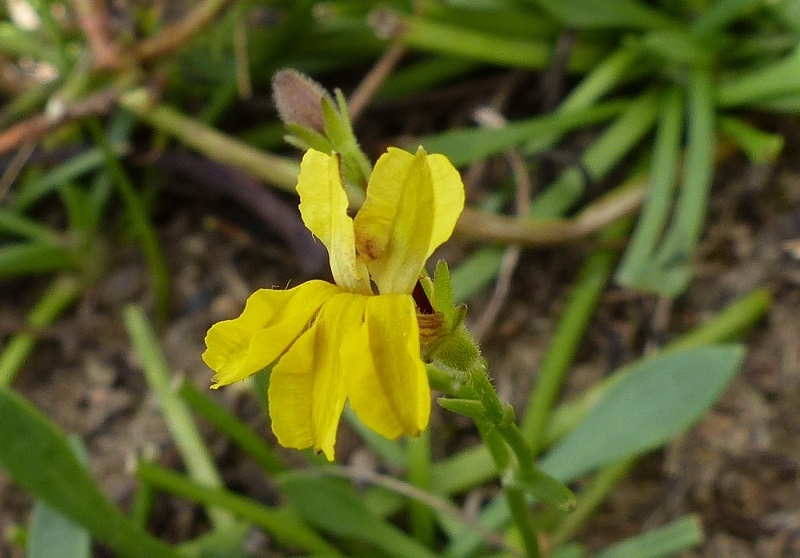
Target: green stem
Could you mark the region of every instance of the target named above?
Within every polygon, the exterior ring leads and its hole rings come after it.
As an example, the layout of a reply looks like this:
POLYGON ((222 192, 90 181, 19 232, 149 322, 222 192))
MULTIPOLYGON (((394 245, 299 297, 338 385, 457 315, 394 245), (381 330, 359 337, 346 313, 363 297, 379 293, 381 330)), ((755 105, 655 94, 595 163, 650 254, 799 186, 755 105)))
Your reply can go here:
POLYGON ((138 462, 136 473, 138 479, 154 487, 217 509, 224 508, 229 513, 248 521, 259 527, 285 544, 299 547, 310 552, 326 556, 342 556, 338 551, 302 522, 293 510, 287 507, 270 509, 252 500, 225 490, 201 485, 179 474, 151 463, 138 462))
MULTIPOLYGON (((134 349, 142 363, 145 378, 158 399, 168 428, 191 477, 202 484, 216 488, 223 486, 222 480, 208 452, 193 420, 189 407, 180 399, 171 386, 171 374, 169 368, 154 332, 148 323, 141 309, 137 306, 131 305, 123 309, 123 318, 134 349)), ((224 528, 233 524, 234 520, 228 511, 220 508, 212 508, 208 510, 212 523, 219 528, 224 528)))
MULTIPOLYGON (((80 281, 73 276, 61 276, 56 279, 45 292, 29 313, 26 320, 26 327, 33 329, 43 328, 53 323, 80 295, 82 288, 80 281)), ((36 334, 31 332, 25 332, 14 335, 0 352, 0 386, 9 386, 32 352, 37 340, 36 334)))

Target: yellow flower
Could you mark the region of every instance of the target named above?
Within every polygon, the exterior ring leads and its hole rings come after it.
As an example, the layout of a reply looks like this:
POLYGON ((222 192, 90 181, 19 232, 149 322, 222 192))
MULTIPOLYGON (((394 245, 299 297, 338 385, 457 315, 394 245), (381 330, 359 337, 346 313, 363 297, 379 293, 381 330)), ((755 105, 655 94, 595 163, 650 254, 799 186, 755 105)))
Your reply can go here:
POLYGON ((457 171, 443 155, 428 155, 420 148, 415 155, 392 147, 377 162, 369 180, 365 202, 353 219, 347 214, 348 200, 342 183, 339 157, 309 149, 302 160, 297 189, 301 199, 300 210, 304 223, 327 247, 335 285, 315 279, 288 290, 261 289, 250 296, 240 317, 213 325, 207 334, 204 360, 215 372, 213 388, 243 379, 277 361, 270 378, 269 397, 272 428, 282 446, 301 449, 312 447, 332 461, 338 423, 346 400, 367 427, 390 439, 406 434, 415 436, 427 426, 430 413, 430 392, 425 367, 420 355, 419 327, 412 293, 427 257, 450 236, 464 205, 464 188, 457 171))

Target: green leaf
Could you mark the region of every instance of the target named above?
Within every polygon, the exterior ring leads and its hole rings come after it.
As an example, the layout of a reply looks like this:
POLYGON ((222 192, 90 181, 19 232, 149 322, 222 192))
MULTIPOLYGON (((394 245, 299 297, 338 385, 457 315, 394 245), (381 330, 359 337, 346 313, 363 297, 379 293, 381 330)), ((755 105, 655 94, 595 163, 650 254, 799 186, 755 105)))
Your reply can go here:
POLYGON ((505 126, 497 129, 475 128, 453 129, 438 135, 421 138, 418 142, 428 153, 441 153, 447 156, 455 166, 462 166, 501 152, 518 145, 536 141, 543 138, 557 137, 574 129, 607 120, 619 114, 629 103, 622 101, 612 101, 606 103, 532 118, 524 121, 512 122, 505 126))
POLYGON ((78 267, 79 261, 75 254, 62 247, 38 242, 14 243, 0 248, 0 278, 34 274, 39 274, 65 270, 73 270, 78 267))
POLYGON ((529 495, 541 500, 548 504, 564 511, 570 511, 575 508, 576 501, 575 496, 571 490, 564 484, 550 475, 538 469, 534 469, 530 471, 521 471, 519 476, 508 483, 510 486, 521 489, 529 495))
POLYGON ((95 538, 109 546, 120 556, 128 558, 178 558, 179 554, 173 548, 138 528, 107 500, 74 453, 64 435, 58 431, 53 423, 20 396, 5 388, 0 388, 0 465, 16 483, 55 510, 90 532, 95 538))
MULTIPOLYGON (((56 556, 67 558, 91 558, 91 538, 87 531, 41 501, 37 501, 34 506, 31 522, 27 538, 26 558, 49 558, 56 556)), ((79 439, 73 438, 69 441, 74 451, 85 467, 88 462, 88 457, 79 439)))
POLYGON ((546 12, 566 25, 582 28, 595 28, 626 27, 638 29, 654 29, 675 27, 676 23, 664 14, 640 2, 633 0, 585 0, 578 2, 573 2, 558 0, 531 0, 532 3, 540 7, 546 12))
POLYGON ((366 542, 378 548, 387 555, 399 558, 436 558, 435 554, 392 525, 371 514, 349 484, 341 479, 320 477, 312 474, 300 472, 283 473, 276 479, 283 492, 299 513, 310 523, 325 531, 334 535, 366 542))
POLYGON ((702 542, 703 536, 702 528, 698 516, 688 515, 674 521, 669 524, 626 540, 600 552, 593 554, 591 558, 661 558, 675 555, 680 552, 696 546, 702 542))
POLYGON ((633 366, 628 374, 606 392, 580 425, 550 451, 541 463, 542 468, 562 480, 569 480, 622 458, 643 453, 659 447, 697 422, 714 403, 742 365, 745 352, 740 345, 696 347, 677 351, 644 360, 633 366))

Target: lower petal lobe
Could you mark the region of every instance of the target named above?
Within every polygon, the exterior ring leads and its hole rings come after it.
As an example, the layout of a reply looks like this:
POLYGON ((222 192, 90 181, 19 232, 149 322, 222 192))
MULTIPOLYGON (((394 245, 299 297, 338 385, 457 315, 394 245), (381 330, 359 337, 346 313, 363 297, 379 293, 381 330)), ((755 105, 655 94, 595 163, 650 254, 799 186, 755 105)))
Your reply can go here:
POLYGON ((367 301, 364 324, 345 338, 342 349, 342 359, 346 364, 347 393, 354 410, 364 424, 387 438, 395 438, 402 434, 416 435, 427 426, 430 413, 430 391, 426 370, 420 356, 419 333, 414 302, 410 295, 395 294, 369 297, 367 301))
POLYGON ((241 380, 271 364, 280 357, 307 327, 325 301, 341 291, 338 286, 322 281, 310 281, 288 290, 259 289, 249 297, 243 313, 235 319, 220 322, 212 326, 208 332, 205 340, 207 348, 203 355, 203 359, 209 367, 215 371, 213 388, 241 380))

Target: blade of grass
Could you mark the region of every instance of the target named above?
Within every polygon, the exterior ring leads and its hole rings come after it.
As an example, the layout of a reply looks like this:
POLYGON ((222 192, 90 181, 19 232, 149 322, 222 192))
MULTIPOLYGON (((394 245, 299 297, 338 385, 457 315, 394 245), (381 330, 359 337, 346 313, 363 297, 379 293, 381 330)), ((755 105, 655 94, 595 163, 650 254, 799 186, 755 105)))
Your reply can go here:
POLYGON ((220 405, 206 393, 197 388, 191 381, 184 379, 181 383, 178 393, 194 412, 206 419, 241 448, 269 474, 276 474, 286 469, 285 465, 253 430, 226 409, 220 405))
POLYGON ((755 69, 743 72, 720 81, 716 91, 716 100, 721 108, 731 108, 798 94, 800 90, 800 47, 796 47, 793 52, 784 58, 765 66, 759 66, 755 69))
POLYGON ((676 87, 671 89, 665 97, 657 129, 653 152, 647 196, 635 230, 621 263, 616 273, 616 280, 624 285, 637 285, 639 279, 651 258, 668 218, 675 185, 676 171, 679 159, 679 150, 683 119, 683 104, 681 91, 676 87))
POLYGON ((66 438, 51 421, 19 395, 4 387, 0 387, 0 465, 17 484, 61 514, 87 529, 95 538, 108 546, 119 556, 127 558, 176 558, 180 556, 172 547, 139 529, 108 501, 71 448, 66 438))
POLYGON ((698 517, 690 515, 678 519, 664 526, 654 529, 622 542, 616 544, 609 548, 592 555, 592 558, 659 558, 673 555, 702 543, 703 537, 702 525, 698 517))
MULTIPOLYGON (((425 430, 416 438, 409 438, 406 445, 407 465, 407 477, 409 483, 425 491, 431 491, 431 449, 430 430, 425 430)), ((411 533, 414 539, 428 548, 432 548, 435 541, 435 514, 429 506, 416 500, 410 500, 410 511, 411 533)))
POLYGON ((700 239, 705 219, 715 162, 714 152, 716 143, 716 118, 714 102, 714 89, 709 70, 697 69, 692 74, 688 87, 688 119, 687 142, 683 183, 679 192, 671 225, 664 240, 652 260, 657 270, 644 276, 638 283, 666 296, 674 297, 684 291, 691 277, 691 264, 695 249, 700 239))
MULTIPOLYGON (((154 332, 139 307, 131 305, 123 309, 123 319, 134 349, 140 360, 146 380, 156 396, 168 428, 191 477, 198 482, 213 488, 223 487, 223 483, 193 420, 190 409, 170 386, 171 374, 154 332)), ((232 525, 235 521, 226 509, 208 508, 208 514, 215 527, 223 529, 232 525)))
MULTIPOLYGON (((74 276, 61 276, 54 280, 39 300, 35 304, 26 317, 25 326, 33 330, 46 327, 53 323, 79 296, 82 290, 82 284, 74 276)), ((37 339, 36 333, 29 331, 25 331, 14 335, 8 340, 0 354, 0 386, 6 386, 10 385, 34 349, 37 339)))
POLYGON ((108 171, 115 183, 125 206, 126 214, 144 253, 156 302, 157 314, 161 323, 166 319, 169 291, 169 274, 164 256, 158 241, 157 234, 149 219, 141 199, 138 195, 132 181, 125 171, 116 154, 113 150, 99 121, 95 118, 89 118, 86 122, 93 139, 102 152, 108 171))
MULTIPOLYGON (((550 63, 552 55, 552 42, 546 39, 520 38, 512 38, 499 34, 462 27, 420 16, 403 16, 395 12, 386 10, 379 15, 387 21, 395 20, 388 26, 401 30, 401 41, 410 48, 447 56, 455 56, 499 65, 530 69, 544 69, 550 63)), ((570 72, 578 73, 587 71, 593 67, 604 52, 594 44, 579 42, 574 45, 567 67, 570 72)))
POLYGON ((69 248, 36 241, 24 243, 15 243, 0 247, 0 278, 37 274, 49 273, 57 271, 69 271, 78 269, 81 263, 79 257, 69 248))
POLYGON ((754 164, 765 164, 775 161, 782 150, 785 142, 783 136, 777 134, 769 133, 754 127, 740 118, 733 116, 720 116, 719 123, 720 131, 735 142, 745 153, 754 164))
POLYGON ((268 508, 250 499, 217 487, 212 487, 197 483, 175 472, 152 463, 141 461, 136 466, 136 477, 153 487, 216 509, 225 509, 226 513, 237 516, 261 528, 267 533, 277 538, 282 544, 291 545, 324 556, 343 556, 337 550, 306 525, 302 521, 294 510, 285 506, 274 508, 268 508))
POLYGON ((24 237, 45 244, 58 244, 59 240, 59 233, 35 220, 26 218, 18 212, 10 209, 0 209, 0 230, 6 233, 24 237))
POLYGON ((572 130, 607 120, 619 114, 629 104, 624 101, 613 101, 562 112, 558 112, 536 117, 522 121, 512 122, 501 128, 474 128, 452 129, 437 135, 420 138, 413 143, 424 146, 427 151, 445 154, 455 166, 462 166, 490 156, 524 143, 542 141, 538 138, 561 137, 572 130))
POLYGON ((61 185, 69 182, 102 166, 105 160, 103 152, 98 148, 90 148, 84 152, 71 158, 51 171, 33 180, 25 181, 18 192, 14 202, 14 206, 18 211, 23 211, 47 195, 58 189, 61 185))

